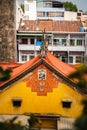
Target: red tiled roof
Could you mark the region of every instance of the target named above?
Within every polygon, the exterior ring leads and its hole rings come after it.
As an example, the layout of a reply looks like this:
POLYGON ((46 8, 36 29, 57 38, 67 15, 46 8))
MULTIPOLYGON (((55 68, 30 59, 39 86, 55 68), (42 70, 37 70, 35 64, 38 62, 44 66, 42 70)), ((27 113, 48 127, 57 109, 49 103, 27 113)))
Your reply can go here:
POLYGON ((52 31, 67 32, 79 32, 80 31, 80 27, 82 27, 83 26, 81 22, 82 21, 60 21, 46 20, 34 20, 36 21, 32 20, 23 20, 25 21, 21 20, 19 25, 19 29, 17 30, 22 31, 36 31, 38 27, 39 32, 40 31, 43 31, 45 29, 47 31, 52 31), (22 24, 23 22, 23 26, 22 24))
POLYGON ((71 67, 70 65, 63 62, 57 58, 53 56, 49 51, 47 54, 46 63, 47 61, 49 65, 49 62, 53 67, 54 68, 63 75, 66 76, 68 76, 71 72, 75 71, 75 68, 71 67))
POLYGON ((81 21, 54 21, 54 31, 58 31, 69 32, 79 32, 80 28, 81 26, 82 28, 82 24, 81 21))
POLYGON ((32 66, 39 60, 39 56, 38 56, 33 59, 29 61, 14 69, 13 70, 11 74, 11 79, 7 81, 1 82, 0 81, 0 86, 3 85, 8 82, 20 75, 32 66))
POLYGON ((11 76, 13 78, 19 75, 31 67, 40 60, 39 55, 38 56, 29 61, 28 61, 19 67, 17 67, 17 68, 13 70, 13 72, 11 76))
POLYGON ((45 29, 47 31, 52 31, 53 29, 53 24, 52 26, 53 22, 52 20, 39 20, 39 24, 38 27, 39 25, 39 30, 43 30, 42 31, 45 29))
POLYGON ((39 55, 31 60, 14 69, 13 70, 12 74, 11 75, 11 79, 7 81, 0 83, 0 87, 1 86, 14 79, 18 76, 19 76, 32 67, 36 65, 39 61, 43 60, 45 62, 54 69, 61 74, 66 77, 67 77, 68 74, 76 70, 75 69, 75 68, 72 67, 65 63, 61 61, 55 57, 49 52, 47 52, 47 57, 42 59, 41 57, 40 59, 40 55, 39 55))
POLYGON ((14 62, 3 62, 5 63, 1 62, 0 63, 0 67, 2 67, 4 69, 10 69, 8 68, 13 69, 20 66, 21 64, 22 66, 22 64, 14 62))
POLYGON ((19 26, 19 30, 24 31, 35 31, 36 29, 36 21, 34 20, 21 20, 19 26))

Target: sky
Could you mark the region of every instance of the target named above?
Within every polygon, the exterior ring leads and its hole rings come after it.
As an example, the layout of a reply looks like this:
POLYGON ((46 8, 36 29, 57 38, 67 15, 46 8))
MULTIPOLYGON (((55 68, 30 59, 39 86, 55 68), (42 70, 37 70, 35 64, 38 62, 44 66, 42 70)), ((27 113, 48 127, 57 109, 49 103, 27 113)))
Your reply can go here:
MULTIPOLYGON (((74 3, 72 4, 76 4, 78 8, 78 10, 82 10, 87 12, 87 0, 57 0, 61 2, 69 1, 70 3, 70 1, 74 3)), ((19 2, 23 2, 25 0, 18 0, 19 2)))

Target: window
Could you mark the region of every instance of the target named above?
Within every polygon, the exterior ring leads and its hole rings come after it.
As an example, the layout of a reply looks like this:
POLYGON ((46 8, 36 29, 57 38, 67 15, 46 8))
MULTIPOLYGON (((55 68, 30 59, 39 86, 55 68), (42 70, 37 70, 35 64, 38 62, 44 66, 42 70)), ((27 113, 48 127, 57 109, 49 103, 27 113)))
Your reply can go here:
POLYGON ((21 58, 22 61, 27 61, 27 55, 22 55, 21 58))
POLYGON ((70 108, 71 106, 72 101, 68 100, 62 100, 62 107, 65 108, 70 108))
POLYGON ((22 99, 18 98, 13 98, 12 101, 14 107, 20 107, 21 105, 22 99))
POLYGON ((56 12, 56 17, 64 17, 64 13, 62 12, 56 12))
POLYGON ((28 44, 28 39, 27 38, 23 38, 22 41, 21 45, 22 44, 28 44))
POLYGON ((49 12, 46 12, 46 17, 50 16, 49 15, 49 12))
POLYGON ((77 13, 77 16, 81 16, 81 13, 77 13))
POLYGON ((82 57, 80 56, 76 56, 76 63, 81 63, 82 61, 82 57))
POLYGON ((59 39, 54 39, 54 45, 58 45, 59 43, 59 39))
POLYGON ((30 55, 29 58, 30 60, 34 58, 34 55, 30 55))
POLYGON ((46 70, 42 69, 41 69, 39 70, 38 71, 38 79, 41 80, 46 80, 46 70))
POLYGON ((75 46, 75 40, 74 39, 70 39, 70 46, 75 46))
POLYGON ((44 3, 43 7, 52 7, 52 4, 48 2, 49 3, 44 3))
POLYGON ((30 40, 30 44, 34 45, 34 38, 31 38, 30 40))
POLYGON ((61 56, 61 60, 66 63, 68 63, 68 55, 66 54, 63 56, 61 56))
POLYGON ((49 12, 49 17, 55 17, 55 12, 49 12))
POLYGON ((37 12, 37 17, 42 17, 43 15, 43 13, 41 12, 37 12))
POLYGON ((69 63, 73 63, 73 57, 71 55, 69 58, 69 63))
POLYGON ((28 11, 29 11, 29 5, 27 3, 25 6, 25 10, 28 11))
POLYGON ((62 45, 66 46, 66 39, 62 39, 62 45))
POLYGON ((82 40, 79 40, 78 38, 77 42, 77 46, 82 46, 82 40))
POLYGON ((45 17, 45 12, 43 12, 43 17, 45 17))

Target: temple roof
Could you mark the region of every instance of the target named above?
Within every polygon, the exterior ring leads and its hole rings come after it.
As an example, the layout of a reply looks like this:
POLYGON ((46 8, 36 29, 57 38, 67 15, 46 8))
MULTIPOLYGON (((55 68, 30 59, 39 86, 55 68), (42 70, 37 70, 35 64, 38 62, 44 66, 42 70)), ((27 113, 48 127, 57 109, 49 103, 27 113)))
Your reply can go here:
POLYGON ((0 67, 2 67, 4 69, 13 69, 23 64, 15 62, 0 62, 0 67))
POLYGON ((74 69, 76 68, 74 68, 58 59, 55 57, 48 51, 46 54, 46 57, 42 58, 40 57, 42 56, 38 55, 34 58, 32 60, 28 61, 25 63, 24 63, 16 68, 14 68, 11 74, 11 79, 7 81, 1 82, 0 84, 0 88, 4 88, 2 87, 7 84, 7 85, 12 82, 16 82, 14 81, 19 79, 26 74, 26 73, 31 71, 35 68, 40 64, 41 64, 41 63, 46 65, 47 67, 52 69, 53 71, 58 72, 62 75, 66 77, 68 76, 68 74, 76 70, 74 69))
POLYGON ((13 83, 24 77, 25 75, 31 72, 40 65, 42 64, 44 65, 50 70, 62 79, 62 82, 66 83, 66 84, 74 89, 79 91, 81 93, 85 94, 87 93, 82 90, 78 88, 77 87, 76 82, 73 81, 68 78, 68 75, 76 70, 76 69, 68 64, 65 63, 60 60, 54 56, 48 51, 47 50, 46 55, 45 57, 40 57, 42 56, 38 55, 34 58, 29 61, 28 61, 17 67, 13 69, 12 73, 11 74, 11 78, 9 80, 2 82, 0 82, 0 90, 2 90, 6 88, 12 84, 13 83))

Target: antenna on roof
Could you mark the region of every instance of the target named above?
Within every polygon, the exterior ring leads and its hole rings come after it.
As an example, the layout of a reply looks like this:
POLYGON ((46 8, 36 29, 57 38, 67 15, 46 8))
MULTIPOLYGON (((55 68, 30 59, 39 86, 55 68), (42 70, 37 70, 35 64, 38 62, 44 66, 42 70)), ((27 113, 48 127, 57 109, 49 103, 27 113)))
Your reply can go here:
POLYGON ((40 48, 40 54, 41 58, 45 58, 46 56, 46 54, 48 50, 48 43, 46 35, 45 29, 45 27, 43 32, 42 30, 43 36, 43 41, 40 48))

